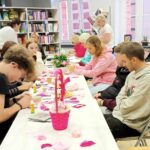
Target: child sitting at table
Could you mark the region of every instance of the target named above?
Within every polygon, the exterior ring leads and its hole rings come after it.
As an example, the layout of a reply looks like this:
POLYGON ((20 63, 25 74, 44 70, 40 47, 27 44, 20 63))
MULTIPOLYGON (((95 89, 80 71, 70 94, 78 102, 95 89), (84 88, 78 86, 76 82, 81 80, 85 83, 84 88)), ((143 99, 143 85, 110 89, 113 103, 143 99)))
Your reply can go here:
MULTIPOLYGON (((85 66, 89 61, 90 63, 91 58, 91 54, 89 53, 87 49, 86 50, 85 55, 84 56, 79 63, 80 66, 85 66)), ((91 36, 90 35, 89 33, 82 33, 79 38, 80 44, 81 42, 86 49, 86 43, 87 39, 91 36)))
POLYGON ((20 45, 17 44, 9 48, 9 50, 4 54, 3 59, 0 63, 0 144, 3 139, 9 128, 13 120, 13 116, 20 110, 24 108, 29 107, 31 98, 32 97, 28 94, 22 95, 18 101, 14 101, 15 103, 11 106, 9 106, 9 99, 6 98, 6 94, 8 94, 9 90, 8 84, 13 82, 18 81, 26 76, 31 75, 34 71, 34 64, 33 60, 24 47, 20 45))
POLYGON ((42 59, 42 55, 40 51, 39 50, 38 43, 34 40, 36 39, 29 39, 26 44, 26 47, 29 51, 36 61, 37 62, 44 64, 42 59))
POLYGON ((108 87, 113 81, 115 77, 115 73, 116 67, 117 66, 115 57, 112 53, 112 49, 105 45, 102 45, 101 41, 100 40, 97 36, 92 36, 88 38, 86 42, 86 46, 90 54, 93 55, 91 61, 84 66, 75 66, 75 73, 83 75, 86 77, 88 77, 92 78, 92 82, 93 84, 90 88, 91 92, 93 93, 97 92, 101 89, 104 89, 108 87))
POLYGON ((27 43, 26 42, 26 47, 29 51, 30 54, 34 59, 36 63, 35 65, 36 73, 37 76, 41 75, 42 71, 44 71, 45 68, 44 63, 42 59, 42 55, 40 51, 39 50, 38 43, 34 40, 36 39, 29 39, 27 43))
MULTIPOLYGON (((8 98, 10 98, 18 95, 25 91, 29 90, 30 87, 32 87, 32 83, 30 82, 24 82, 18 81, 20 82, 16 82, 9 84, 9 93, 5 96, 8 98)), ((3 60, 3 57, 6 52, 7 52, 10 47, 17 44, 18 43, 16 43, 13 41, 6 41, 3 46, 1 52, 1 60, 3 60)))
POLYGON ((38 48, 42 55, 42 60, 45 60, 46 56, 44 51, 42 45, 39 44, 40 42, 40 37, 38 33, 37 32, 33 32, 32 34, 31 32, 31 39, 34 39, 36 43, 38 43, 38 48))
POLYGON ((74 46, 74 48, 75 56, 81 58, 79 57, 83 57, 85 54, 86 49, 83 44, 79 41, 79 35, 75 34, 73 34, 71 38, 72 43, 74 46))

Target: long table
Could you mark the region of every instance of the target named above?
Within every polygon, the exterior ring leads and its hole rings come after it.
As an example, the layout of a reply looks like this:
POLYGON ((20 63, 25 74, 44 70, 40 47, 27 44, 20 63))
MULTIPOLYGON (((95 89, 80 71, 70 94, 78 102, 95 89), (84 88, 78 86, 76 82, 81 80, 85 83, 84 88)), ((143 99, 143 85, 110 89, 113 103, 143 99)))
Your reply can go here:
POLYGON ((82 96, 79 102, 86 105, 78 109, 71 106, 71 110, 68 127, 66 130, 58 131, 54 130, 51 122, 33 122, 28 119, 30 113, 29 109, 25 109, 20 111, 17 116, 13 123, 4 140, 1 145, 0 150, 39 150, 43 149, 44 150, 49 150, 54 148, 50 147, 44 148, 40 146, 43 144, 50 144, 55 145, 60 142, 68 145, 68 150, 81 150, 79 149, 86 150, 119 150, 106 122, 100 109, 96 102, 92 97, 88 88, 85 80, 83 76, 79 76, 77 77, 71 77, 71 81, 78 83, 82 88, 80 92, 82 96), (95 143, 94 145, 87 147, 81 147, 80 144, 84 141, 91 141, 95 143), (77 138, 72 137, 73 128, 80 130, 81 136, 77 138))

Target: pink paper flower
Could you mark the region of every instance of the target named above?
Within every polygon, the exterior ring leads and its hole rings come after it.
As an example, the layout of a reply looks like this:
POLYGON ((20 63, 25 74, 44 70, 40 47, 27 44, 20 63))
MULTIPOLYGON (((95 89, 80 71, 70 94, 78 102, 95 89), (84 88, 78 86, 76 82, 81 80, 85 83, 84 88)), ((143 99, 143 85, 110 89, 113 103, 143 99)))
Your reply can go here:
POLYGON ((93 145, 96 144, 95 142, 91 141, 84 141, 79 145, 82 147, 88 147, 93 145))
POLYGON ((66 60, 65 62, 64 60, 62 63, 63 66, 66 66, 67 64, 66 60))
POLYGON ((60 53, 56 53, 56 56, 60 56, 60 53))
POLYGON ((41 145, 41 149, 43 149, 47 147, 52 147, 52 144, 46 143, 41 145))

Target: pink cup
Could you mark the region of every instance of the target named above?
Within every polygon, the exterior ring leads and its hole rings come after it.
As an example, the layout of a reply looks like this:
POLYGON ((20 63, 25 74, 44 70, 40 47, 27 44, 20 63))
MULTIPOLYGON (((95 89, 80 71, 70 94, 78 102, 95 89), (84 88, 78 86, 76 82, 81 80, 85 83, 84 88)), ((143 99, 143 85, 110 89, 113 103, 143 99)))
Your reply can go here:
POLYGON ((68 111, 61 113, 57 112, 59 113, 54 112, 56 113, 52 112, 50 112, 50 116, 52 121, 52 125, 55 130, 63 130, 67 128, 68 124, 69 117, 70 111, 69 109, 68 111))

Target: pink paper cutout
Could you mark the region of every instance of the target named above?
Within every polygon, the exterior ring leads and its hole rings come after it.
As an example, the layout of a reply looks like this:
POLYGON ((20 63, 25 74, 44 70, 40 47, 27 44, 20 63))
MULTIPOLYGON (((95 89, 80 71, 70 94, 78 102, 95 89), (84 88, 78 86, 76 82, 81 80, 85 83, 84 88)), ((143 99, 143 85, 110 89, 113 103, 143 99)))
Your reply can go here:
POLYGON ((45 97, 45 96, 49 96, 49 95, 42 92, 36 95, 38 96, 45 97))
POLYGON ((67 100, 64 102, 71 103, 79 103, 79 101, 78 100, 70 101, 72 100, 67 100))
POLYGON ((46 143, 41 145, 41 149, 43 149, 47 147, 52 147, 52 144, 46 143))
POLYGON ((77 76, 72 76, 72 78, 80 78, 77 76))
POLYGON ((93 145, 96 144, 95 142, 91 141, 84 141, 79 145, 82 147, 88 147, 93 145))
POLYGON ((70 98, 71 101, 76 101, 78 99, 75 97, 70 98))
POLYGON ((60 141, 58 141, 54 143, 52 148, 55 150, 68 150, 69 148, 69 147, 68 143, 60 141))
POLYGON ((77 108, 80 108, 86 106, 85 104, 77 104, 71 107, 77 108))
POLYGON ((72 98, 69 99, 71 100, 67 100, 64 102, 73 103, 79 103, 79 101, 76 97, 72 97, 72 98))
POLYGON ((38 135, 37 138, 39 141, 46 140, 47 138, 43 135, 38 135))
POLYGON ((40 106, 40 109, 44 111, 48 111, 50 109, 48 108, 43 104, 40 106))

